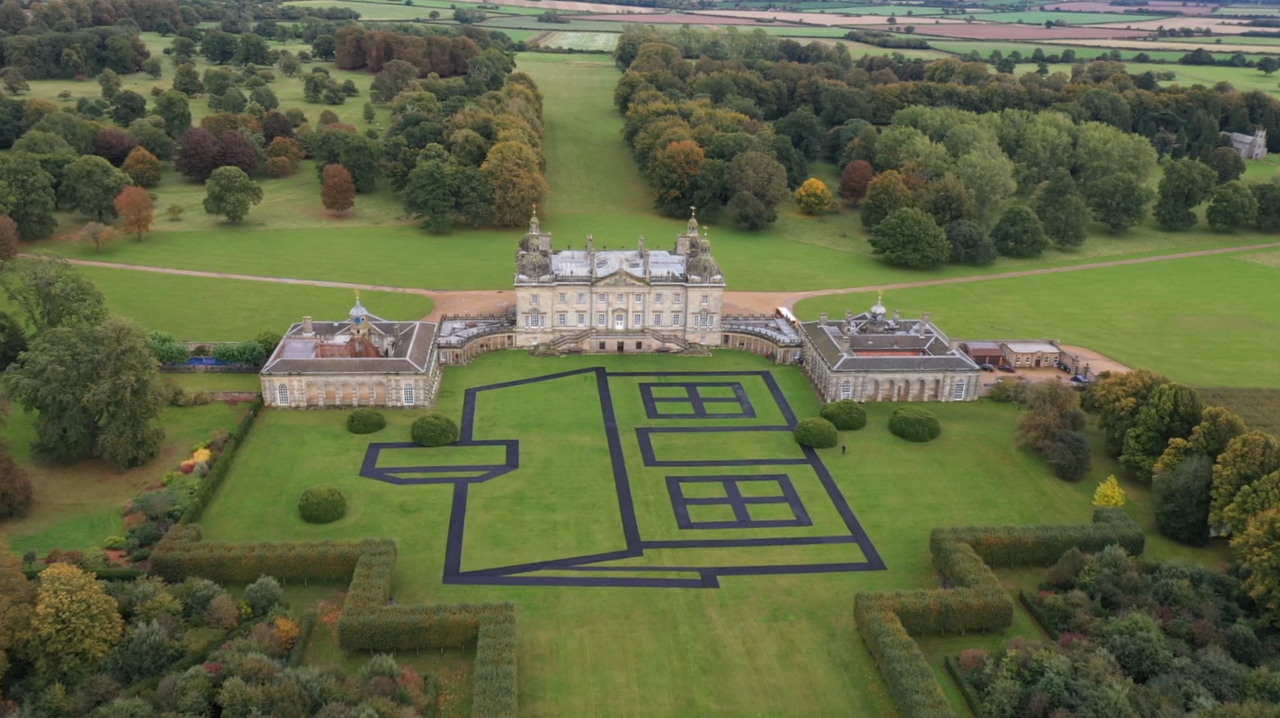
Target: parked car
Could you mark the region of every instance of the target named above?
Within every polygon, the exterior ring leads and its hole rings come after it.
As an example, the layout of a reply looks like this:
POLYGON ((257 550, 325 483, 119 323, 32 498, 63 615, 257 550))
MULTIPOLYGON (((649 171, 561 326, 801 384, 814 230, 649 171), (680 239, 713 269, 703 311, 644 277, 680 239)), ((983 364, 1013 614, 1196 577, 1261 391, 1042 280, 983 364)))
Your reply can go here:
POLYGON ((1070 382, 1081 385, 1086 385, 1090 383, 1090 381, 1087 377, 1080 375, 1075 375, 1071 377, 1070 382))
POLYGON ((1001 364, 996 368, 1000 371, 1008 373, 1015 373, 1015 369, 1011 366, 1006 364, 1001 364))
POLYGON ((995 367, 991 364, 987 363, 984 363, 979 365, 980 370, 987 372, 991 372, 995 371, 995 367))

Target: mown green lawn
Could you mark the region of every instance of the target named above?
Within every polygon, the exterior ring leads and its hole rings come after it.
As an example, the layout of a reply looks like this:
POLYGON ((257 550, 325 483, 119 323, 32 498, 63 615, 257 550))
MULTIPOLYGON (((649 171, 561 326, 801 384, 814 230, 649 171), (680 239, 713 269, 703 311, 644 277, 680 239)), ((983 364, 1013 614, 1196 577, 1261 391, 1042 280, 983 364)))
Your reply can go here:
MULTIPOLYGON (((266 330, 282 333, 305 315, 320 319, 344 319, 356 299, 351 290, 290 284, 168 275, 137 271, 82 267, 81 269, 105 295, 110 311, 135 319, 146 328, 169 331, 183 341, 241 341, 249 339, 266 330)), ((399 320, 421 319, 432 311, 433 302, 420 294, 387 292, 361 292, 361 300, 371 312, 386 319, 399 320)))
MULTIPOLYGON (((942 438, 922 446, 898 440, 884 428, 893 405, 868 405, 869 427, 840 437, 849 453, 824 449, 820 454, 889 568, 878 572, 727 577, 716 590, 442 585, 441 579, 452 491, 449 486, 393 486, 357 476, 368 442, 403 441, 415 412, 387 412, 389 428, 371 436, 351 436, 343 427, 344 412, 264 412, 203 523, 205 537, 217 540, 341 539, 390 535, 399 542, 396 601, 516 601, 520 611, 521 714, 529 716, 892 716, 893 710, 877 671, 854 631, 850 604, 856 591, 918 588, 938 584, 928 556, 927 535, 935 525, 1087 521, 1093 487, 1117 466, 1098 455, 1092 475, 1078 485, 1051 478, 1038 457, 1012 443, 1017 410, 1004 404, 931 404, 945 426, 942 438), (296 517, 297 495, 315 484, 334 484, 348 493, 348 516, 328 526, 306 525, 296 517)), ((616 550, 620 530, 594 380, 572 377, 480 395, 476 438, 519 438, 522 469, 474 488, 470 494, 463 569, 616 550)), ((775 367, 754 356, 722 351, 715 358, 587 357, 545 360, 509 351, 487 356, 468 367, 446 369, 440 409, 458 418, 465 388, 603 364, 612 371, 771 370, 798 416, 811 416, 817 401, 797 367, 775 367)), ((715 472, 702 469, 646 469, 638 463, 634 425, 668 425, 640 418, 634 379, 610 379, 642 535, 720 534, 726 531, 679 531, 674 527, 663 479, 666 474, 715 472)), ((775 457, 789 449, 745 434, 733 441, 720 436, 666 446, 672 455, 775 457)), ((1153 536, 1150 554, 1218 562, 1221 551, 1181 549, 1153 536)), ((1148 492, 1130 486, 1131 513, 1151 530, 1148 492)), ((767 549, 764 562, 802 562, 814 555, 807 548, 767 549)), ((762 562, 760 549, 720 549, 722 565, 762 562)), ((769 408, 757 389, 747 387, 764 422, 769 408)), ((806 493, 805 503, 817 517, 822 502, 806 493)), ((1014 632, 1029 629, 1024 618, 1014 632)))
MULTIPOLYGON (((930 310, 939 326, 954 339, 1056 338, 1067 344, 1083 345, 1130 366, 1150 368, 1184 382, 1209 386, 1280 386, 1280 295, 1275 291, 1280 281, 1279 250, 1267 252, 1187 259, 1047 275, 889 291, 884 296, 885 305, 901 309, 906 317, 930 310)), ((820 297, 800 302, 795 309, 800 319, 813 319, 821 311, 840 317, 846 307, 858 312, 874 303, 874 293, 820 297)))
POLYGON ((6 426, 1 433, 8 442, 11 454, 29 474, 35 491, 35 502, 29 515, 22 519, 0 522, 0 529, 13 551, 36 550, 42 555, 55 548, 87 550, 99 549, 107 536, 124 534, 121 510, 125 503, 153 484, 188 456, 193 445, 208 438, 214 430, 234 428, 243 409, 219 403, 197 407, 165 409, 161 420, 166 436, 160 456, 145 466, 119 473, 99 460, 87 460, 68 466, 37 462, 30 456, 30 444, 36 438, 31 416, 15 406, 6 426))

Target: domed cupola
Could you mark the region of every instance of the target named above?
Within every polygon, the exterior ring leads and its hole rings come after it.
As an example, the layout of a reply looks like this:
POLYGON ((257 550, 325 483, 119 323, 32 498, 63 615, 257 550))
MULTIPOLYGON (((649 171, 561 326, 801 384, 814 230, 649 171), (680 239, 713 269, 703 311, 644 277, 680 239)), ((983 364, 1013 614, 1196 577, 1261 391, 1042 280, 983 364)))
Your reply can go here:
POLYGON ((532 279, 537 279, 551 273, 551 261, 544 253, 536 251, 521 252, 517 260, 517 274, 532 279))

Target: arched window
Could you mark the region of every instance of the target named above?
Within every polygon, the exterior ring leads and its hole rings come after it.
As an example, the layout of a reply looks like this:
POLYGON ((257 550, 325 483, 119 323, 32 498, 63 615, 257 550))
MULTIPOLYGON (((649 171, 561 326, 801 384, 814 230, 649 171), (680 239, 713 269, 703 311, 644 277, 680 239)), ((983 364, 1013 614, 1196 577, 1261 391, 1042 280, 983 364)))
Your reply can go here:
POLYGON ((537 309, 532 309, 526 318, 526 328, 537 328, 542 326, 541 315, 537 309))
POLYGON ((840 399, 852 399, 852 386, 850 381, 846 380, 841 384, 840 393, 840 399))
POLYGON ((283 383, 277 385, 276 392, 277 390, 277 404, 281 406, 288 406, 290 403, 289 391, 287 385, 283 383))

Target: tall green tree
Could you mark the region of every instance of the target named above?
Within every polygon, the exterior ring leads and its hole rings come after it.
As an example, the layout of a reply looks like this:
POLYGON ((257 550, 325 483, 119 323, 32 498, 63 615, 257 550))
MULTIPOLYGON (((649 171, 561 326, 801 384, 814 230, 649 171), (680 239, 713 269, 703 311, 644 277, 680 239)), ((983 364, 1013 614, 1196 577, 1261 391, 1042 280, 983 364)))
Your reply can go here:
POLYGON ((776 206, 789 197, 786 168, 776 160, 761 152, 749 151, 739 154, 730 161, 725 170, 725 183, 730 196, 729 215, 738 226, 749 229, 757 229, 776 220, 776 206))
POLYGON ((1124 448, 1119 460, 1123 466, 1133 472, 1141 479, 1150 482, 1156 461, 1166 449, 1171 439, 1178 438, 1186 439, 1201 421, 1204 408, 1203 402, 1194 388, 1180 383, 1169 383, 1156 388, 1144 403, 1124 438, 1124 448))
POLYGON ((188 100, 186 95, 175 89, 163 93, 155 100, 153 108, 154 114, 163 119, 165 132, 169 137, 176 138, 191 127, 191 114, 188 100))
POLYGON ((990 236, 998 252, 1003 255, 1015 257, 1035 257, 1040 255, 1048 244, 1043 225, 1035 213, 1030 209, 1021 205, 1013 205, 1006 210, 991 231, 990 236))
POLYGON ((1256 515, 1251 519, 1244 533, 1232 540, 1232 547, 1248 570, 1248 576, 1244 583, 1244 589, 1259 605, 1264 611, 1264 623, 1273 626, 1280 625, 1280 551, 1275 550, 1280 544, 1280 506, 1256 515))
POLYGON ((54 213, 56 206, 56 197, 53 177, 34 157, 20 153, 6 153, 0 156, 0 182, 10 190, 6 194, 6 213, 17 225, 22 240, 41 239, 52 235, 57 225, 54 213), (20 187, 20 191, 12 190, 20 187))
POLYGON ((1024 395, 1025 410, 1019 415, 1016 437, 1019 444, 1029 446, 1043 453, 1048 450, 1057 436, 1064 431, 1078 431, 1084 428, 1086 419, 1080 405, 1079 394, 1067 384, 1054 381, 1045 381, 1030 385, 1024 395))
POLYGON ((1092 384, 1081 401, 1086 410, 1099 416, 1098 424, 1104 433, 1108 453, 1117 457, 1123 452, 1125 435, 1150 395, 1156 388, 1169 382, 1168 378, 1145 369, 1138 369, 1127 373, 1104 373, 1092 384))
POLYGON ((1088 207, 1087 201, 1079 191, 1069 172, 1059 169, 1051 174, 1050 178, 1037 187, 1033 201, 1036 214, 1041 221, 1046 235, 1057 247, 1070 248, 1082 245, 1087 237, 1088 207))
POLYGON ((121 471, 147 462, 157 455, 165 432, 154 425, 162 408, 154 389, 158 378, 158 365, 147 344, 144 331, 130 320, 111 316, 97 326, 75 325, 58 327, 37 335, 30 347, 4 375, 3 384, 10 397, 28 411, 38 413, 34 420, 37 437, 32 446, 32 454, 67 464, 89 456, 101 457, 121 471))
POLYGON ((969 219, 973 213, 973 205, 972 198, 964 184, 952 174, 948 174, 930 183, 922 191, 920 198, 920 208, 932 217, 938 225, 944 227, 955 221, 969 219))
POLYGON ((944 232, 929 215, 913 207, 902 207, 893 211, 882 221, 876 225, 869 240, 874 255, 882 257, 891 264, 916 269, 924 269, 936 267, 946 263, 951 255, 951 246, 944 232))
POLYGON ((206 184, 207 195, 203 205, 207 213, 225 216, 230 222, 238 222, 246 216, 253 205, 260 203, 263 195, 261 187, 242 170, 237 167, 228 166, 214 169, 206 184))
POLYGON ((64 259, 50 256, 19 259, 6 264, 0 278, 7 296, 29 326, 38 334, 64 325, 81 324, 93 325, 102 321, 107 315, 104 297, 88 279, 64 259))
POLYGON ((1156 219, 1163 228, 1170 230, 1184 230, 1195 225, 1197 219, 1192 209, 1210 197, 1218 176, 1212 168, 1194 159, 1173 160, 1165 165, 1164 175, 1159 185, 1158 198, 1154 211, 1156 219))
POLYGON ((891 213, 898 209, 914 206, 915 196, 907 186, 902 176, 895 170, 888 170, 876 176, 868 185, 860 216, 863 226, 870 229, 875 227, 891 213))
POLYGON ((133 183, 129 176, 102 157, 85 155, 68 165, 62 187, 62 199, 67 206, 92 217, 101 223, 116 216, 114 200, 124 188, 133 183))
POLYGON ((1258 203, 1250 189, 1244 183, 1237 181, 1230 181, 1215 188, 1209 205, 1206 211, 1206 219, 1210 227, 1218 231, 1231 231, 1255 223, 1258 211, 1258 203))
POLYGON ((1086 187, 1088 194, 1088 203, 1093 219, 1106 225, 1114 233, 1123 233, 1133 226, 1140 224, 1147 216, 1147 207, 1154 198, 1154 193, 1131 174, 1120 173, 1103 177, 1086 187))
POLYGON ((984 266, 993 263, 998 257, 998 253, 993 243, 981 225, 967 220, 958 220, 948 224, 944 229, 951 247, 951 263, 965 263, 977 266, 984 266))
POLYGON ((1280 469, 1280 439, 1254 429, 1231 440, 1224 451, 1218 457, 1214 467, 1209 520, 1211 526, 1222 527, 1226 525, 1227 510, 1234 502, 1238 493, 1245 487, 1254 484, 1266 476, 1280 469))
POLYGON ((1013 163, 1001 152, 972 152, 958 159, 953 172, 970 192, 973 198, 976 218, 988 225, 999 213, 1017 188, 1013 163))
POLYGON ((1202 546, 1207 544, 1210 538, 1209 515, 1213 470, 1213 460, 1203 455, 1195 455, 1182 462, 1167 473, 1158 473, 1153 482, 1153 489, 1157 527, 1162 534, 1180 543, 1192 546, 1202 546))
POLYGON ((1246 169, 1245 162, 1233 147, 1218 147, 1209 153, 1205 159, 1205 163, 1217 173, 1217 181, 1221 184, 1238 180, 1244 173, 1246 169))

